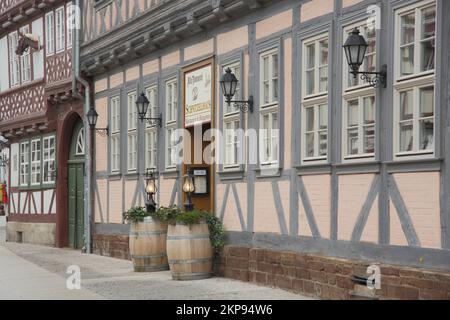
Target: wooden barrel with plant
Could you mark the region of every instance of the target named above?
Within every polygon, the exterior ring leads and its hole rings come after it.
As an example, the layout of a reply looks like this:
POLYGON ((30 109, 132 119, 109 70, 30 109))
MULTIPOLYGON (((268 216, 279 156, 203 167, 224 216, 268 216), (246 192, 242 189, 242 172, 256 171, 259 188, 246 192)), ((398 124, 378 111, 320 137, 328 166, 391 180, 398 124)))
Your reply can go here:
POLYGON ((173 279, 178 280, 191 280, 207 278, 211 276, 212 268, 212 260, 213 254, 211 244, 209 238, 210 236, 207 224, 204 222, 189 226, 178 223, 174 225, 169 225, 168 230, 167 244, 169 264, 173 279))
POLYGON ((131 223, 130 227, 129 242, 130 255, 132 260, 135 272, 146 272, 166 270, 169 268, 167 258, 166 249, 167 227, 167 223, 148 215, 144 208, 134 208, 129 210, 127 218, 131 223))

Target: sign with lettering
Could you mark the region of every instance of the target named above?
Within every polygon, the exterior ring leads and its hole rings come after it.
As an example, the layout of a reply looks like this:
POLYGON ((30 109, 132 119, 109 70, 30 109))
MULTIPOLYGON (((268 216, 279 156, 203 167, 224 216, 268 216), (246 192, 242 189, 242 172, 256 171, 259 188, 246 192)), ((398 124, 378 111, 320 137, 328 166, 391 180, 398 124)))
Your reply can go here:
POLYGON ((212 116, 212 67, 211 64, 185 73, 184 77, 185 89, 184 87, 185 97, 185 127, 191 127, 196 125, 200 125, 204 123, 210 123, 212 116))

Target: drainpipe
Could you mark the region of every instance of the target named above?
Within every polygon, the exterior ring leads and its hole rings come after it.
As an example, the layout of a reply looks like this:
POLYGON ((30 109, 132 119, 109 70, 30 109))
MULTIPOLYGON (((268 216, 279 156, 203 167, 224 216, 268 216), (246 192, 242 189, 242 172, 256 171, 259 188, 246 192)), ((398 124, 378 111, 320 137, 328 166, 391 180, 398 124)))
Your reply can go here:
MULTIPOLYGON (((84 193, 84 221, 85 225, 84 230, 84 246, 82 251, 86 253, 92 253, 92 205, 91 201, 92 197, 92 162, 91 151, 92 133, 89 129, 89 125, 85 116, 83 116, 83 120, 85 131, 85 170, 84 193)), ((80 76, 79 56, 80 54, 80 29, 76 27, 73 31, 72 60, 72 92, 75 97, 82 99, 77 90, 77 82, 80 82, 84 86, 85 92, 84 100, 85 99, 83 114, 86 115, 90 108, 90 86, 88 82, 80 76)), ((81 27, 81 13, 80 0, 72 0, 72 5, 75 6, 77 23, 81 27)))

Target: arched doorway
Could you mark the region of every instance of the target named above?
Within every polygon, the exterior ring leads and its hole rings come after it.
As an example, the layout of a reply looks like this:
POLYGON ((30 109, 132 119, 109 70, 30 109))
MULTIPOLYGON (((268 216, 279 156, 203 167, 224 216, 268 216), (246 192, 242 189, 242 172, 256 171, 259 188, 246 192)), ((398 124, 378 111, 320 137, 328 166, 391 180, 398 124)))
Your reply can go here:
POLYGON ((82 120, 80 118, 74 125, 69 151, 67 170, 68 208, 67 207, 68 217, 68 246, 74 248, 81 249, 84 244, 84 176, 85 164, 84 160, 85 154, 85 131, 82 120))

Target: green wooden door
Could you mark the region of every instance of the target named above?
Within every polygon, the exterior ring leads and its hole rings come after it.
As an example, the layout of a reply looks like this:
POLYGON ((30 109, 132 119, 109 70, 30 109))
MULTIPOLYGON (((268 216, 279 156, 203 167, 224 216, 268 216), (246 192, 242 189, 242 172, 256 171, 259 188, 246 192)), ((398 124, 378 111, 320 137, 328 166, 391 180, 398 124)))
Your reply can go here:
POLYGON ((84 246, 84 129, 81 121, 75 125, 75 126, 71 143, 68 165, 68 235, 69 247, 80 249, 84 246))
POLYGON ((69 191, 69 229, 69 246, 75 248, 81 249, 84 243, 83 239, 84 233, 84 163, 75 163, 73 164, 69 164, 69 177, 68 181, 69 191))

